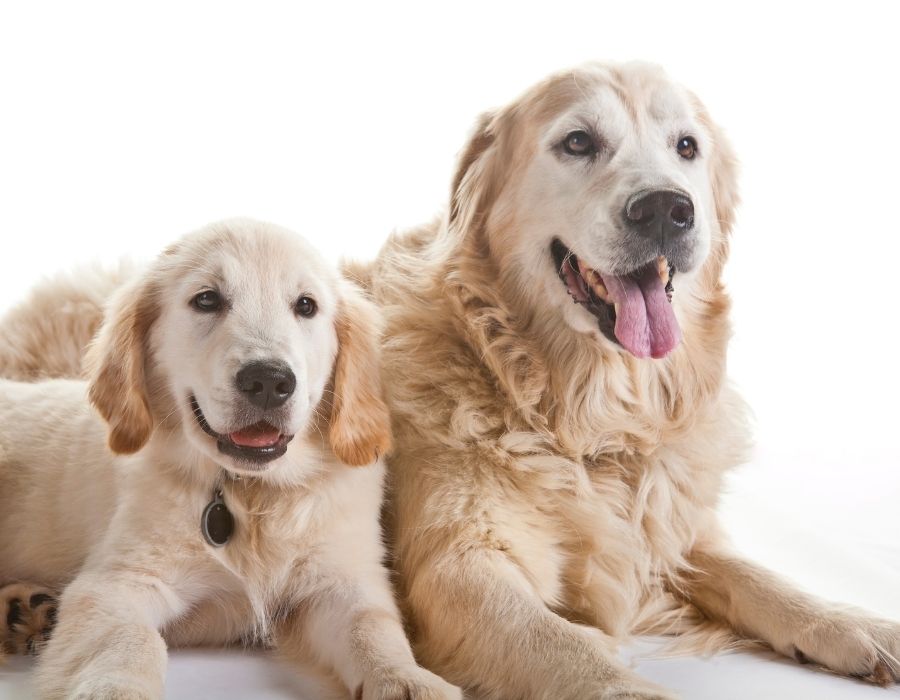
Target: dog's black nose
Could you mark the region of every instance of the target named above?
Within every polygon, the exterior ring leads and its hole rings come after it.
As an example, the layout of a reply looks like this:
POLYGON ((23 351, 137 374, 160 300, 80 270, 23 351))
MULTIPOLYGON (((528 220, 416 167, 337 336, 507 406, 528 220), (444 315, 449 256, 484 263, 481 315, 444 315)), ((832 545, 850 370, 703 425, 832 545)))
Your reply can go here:
POLYGON ((257 361, 246 365, 236 374, 236 383, 238 388, 251 403, 263 409, 275 408, 283 405, 293 393, 296 387, 296 377, 288 365, 279 361, 257 361))
POLYGON ((694 208, 690 198, 685 192, 669 189, 643 190, 636 193, 627 201, 624 212, 625 221, 630 229, 644 236, 675 237, 690 230, 694 223, 694 208))

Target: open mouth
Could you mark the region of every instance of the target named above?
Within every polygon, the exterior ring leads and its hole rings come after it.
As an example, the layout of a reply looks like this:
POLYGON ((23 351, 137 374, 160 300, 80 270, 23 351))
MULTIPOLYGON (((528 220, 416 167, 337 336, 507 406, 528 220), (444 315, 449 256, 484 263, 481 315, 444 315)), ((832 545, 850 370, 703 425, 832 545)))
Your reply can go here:
POLYGON ((619 344, 638 358, 663 358, 676 348, 681 339, 681 332, 672 307, 674 266, 663 256, 625 275, 611 275, 591 269, 558 239, 554 239, 551 245, 551 253, 559 276, 573 300, 597 318, 599 328, 606 337, 619 344))
POLYGON ((285 455, 288 443, 293 439, 293 435, 285 435, 276 427, 265 421, 261 421, 227 434, 221 434, 212 429, 204 415, 195 397, 192 393, 189 398, 191 409, 201 429, 216 440, 218 449, 221 453, 252 464, 261 465, 285 455))

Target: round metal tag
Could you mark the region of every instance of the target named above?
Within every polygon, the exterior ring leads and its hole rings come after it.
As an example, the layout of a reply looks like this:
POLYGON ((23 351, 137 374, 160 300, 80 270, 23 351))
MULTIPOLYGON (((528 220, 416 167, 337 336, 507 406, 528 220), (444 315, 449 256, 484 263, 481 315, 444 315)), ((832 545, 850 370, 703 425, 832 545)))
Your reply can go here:
POLYGON ((201 529, 206 542, 214 547, 220 547, 226 544, 232 536, 234 529, 234 519, 224 502, 221 491, 217 491, 213 501, 206 506, 201 517, 201 529))

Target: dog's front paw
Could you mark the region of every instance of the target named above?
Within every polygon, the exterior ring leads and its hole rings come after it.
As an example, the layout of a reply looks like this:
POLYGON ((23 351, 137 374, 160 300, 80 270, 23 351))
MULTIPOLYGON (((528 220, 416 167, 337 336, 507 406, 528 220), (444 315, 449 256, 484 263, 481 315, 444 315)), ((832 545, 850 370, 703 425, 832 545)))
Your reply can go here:
POLYGON ((24 583, 13 583, 0 588, 0 642, 7 653, 14 654, 36 654, 44 646, 56 621, 57 601, 55 593, 49 589, 24 583))
POLYGON ((535 695, 542 698, 568 700, 677 700, 677 696, 667 689, 646 680, 624 668, 618 670, 606 668, 594 678, 586 677, 583 672, 565 677, 556 679, 557 687, 546 688, 535 695))
POLYGON ((900 680, 900 624, 850 612, 841 611, 824 616, 806 629, 801 631, 789 652, 801 663, 815 663, 838 673, 859 678, 884 687, 900 680))
POLYGON ((666 691, 642 689, 643 688, 635 688, 633 689, 628 689, 609 691, 605 691, 597 698, 604 700, 676 700, 677 696, 666 691))
POLYGON ((65 696, 74 700, 154 700, 155 694, 130 682, 120 682, 113 679, 103 679, 80 684, 70 693, 65 696))
POLYGON ((448 683, 438 676, 420 667, 385 670, 377 673, 366 679, 356 692, 355 696, 356 700, 461 700, 462 696, 460 689, 448 683))
POLYGON ((568 700, 581 700, 586 697, 595 700, 677 700, 677 695, 665 688, 643 678, 626 668, 612 669, 603 670, 596 679, 584 679, 581 685, 573 678, 566 688, 545 697, 564 698, 568 700))
POLYGON ((606 684, 595 694, 591 696, 599 700, 677 700, 677 696, 669 691, 650 682, 637 677, 623 679, 606 684))

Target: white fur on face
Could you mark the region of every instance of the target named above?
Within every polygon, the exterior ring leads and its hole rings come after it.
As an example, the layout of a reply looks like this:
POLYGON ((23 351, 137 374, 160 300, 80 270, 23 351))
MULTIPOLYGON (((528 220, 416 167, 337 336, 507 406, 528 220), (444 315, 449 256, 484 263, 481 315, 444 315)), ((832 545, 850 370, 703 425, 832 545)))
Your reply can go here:
POLYGON ((550 243, 557 237, 588 266, 602 273, 623 275, 655 259, 656 253, 637 258, 622 220, 627 199, 641 190, 670 188, 685 191, 694 205, 694 226, 684 239, 685 254, 676 263, 680 281, 687 282, 709 254, 715 221, 715 208, 707 159, 715 144, 698 117, 690 94, 672 83, 656 68, 634 65, 623 69, 621 86, 615 90, 601 73, 591 76, 581 92, 582 97, 538 130, 532 156, 517 187, 506 192, 496 204, 499 212, 514 213, 517 236, 508 242, 514 248, 510 257, 531 284, 523 293, 532 296, 533 302, 558 307, 569 325, 580 332, 596 333, 596 319, 587 311, 572 303, 558 277, 549 254, 550 243), (600 150, 593 158, 567 155, 561 146, 568 134, 579 129, 588 132, 598 143, 600 150), (698 156, 687 161, 677 153, 676 143, 687 134, 697 139, 698 156))
MULTIPOLYGON (((229 236, 216 235, 214 246, 194 248, 200 252, 190 260, 179 260, 170 271, 163 288, 161 313, 153 331, 152 346, 159 367, 165 368, 166 382, 184 422, 186 435, 201 452, 239 472, 243 467, 217 451, 216 441, 201 430, 192 412, 189 397, 194 396, 210 427, 222 435, 242 429, 263 419, 277 426, 285 436, 302 432, 309 425, 329 379, 337 352, 335 321, 338 300, 336 273, 321 259, 317 252, 296 235, 269 225, 244 227, 229 221, 229 236), (296 376, 296 389, 285 405, 266 414, 250 405, 237 387, 236 374, 254 360, 284 362, 296 376), (215 290, 224 302, 222 311, 212 313, 197 312, 190 300, 205 290, 215 290), (295 305, 302 295, 315 299, 318 313, 309 318, 297 315, 295 305)), ((272 469, 279 460, 273 460, 266 467, 272 469)))

